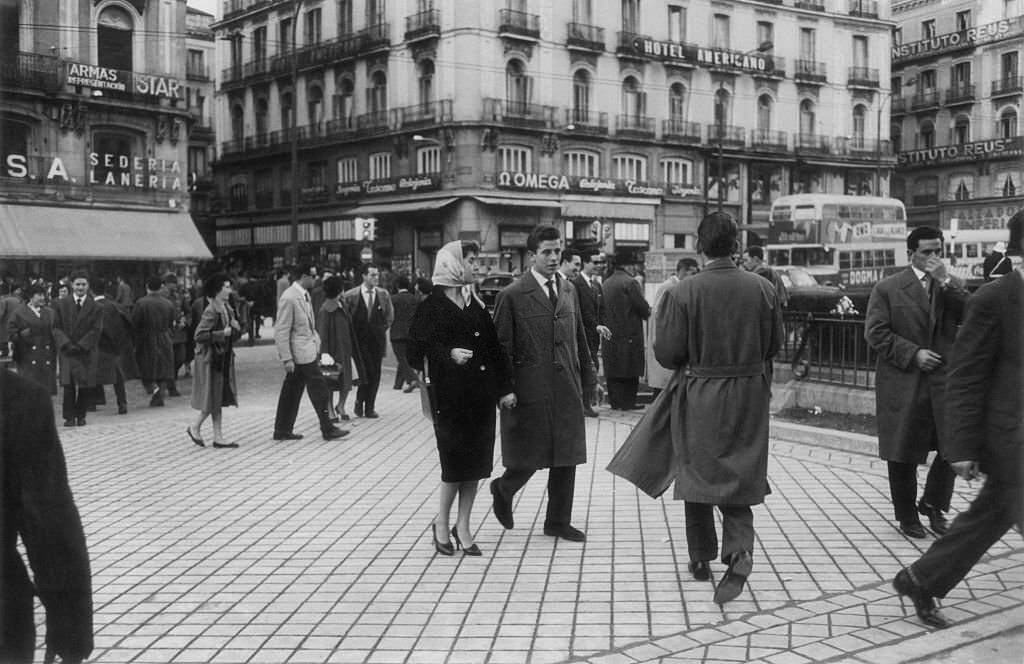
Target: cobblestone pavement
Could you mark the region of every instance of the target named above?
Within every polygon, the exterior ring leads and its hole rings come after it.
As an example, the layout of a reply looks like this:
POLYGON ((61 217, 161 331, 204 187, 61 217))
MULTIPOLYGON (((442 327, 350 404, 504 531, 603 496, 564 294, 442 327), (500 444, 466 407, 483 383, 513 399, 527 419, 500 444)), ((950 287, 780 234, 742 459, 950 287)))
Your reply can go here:
MULTIPOLYGON (((187 440, 189 380, 179 381, 184 395, 160 409, 147 408, 136 382, 129 415, 114 416, 112 404, 91 415, 87 427, 61 430, 73 488, 85 524, 93 567, 96 619, 95 662, 257 663, 426 662, 498 664, 680 662, 899 662, 938 656, 955 662, 957 649, 989 638, 1020 639, 1024 619, 1024 549, 1016 532, 1001 540, 943 604, 956 627, 929 633, 901 605, 889 585, 894 574, 928 545, 901 537, 891 521, 885 466, 872 456, 867 438, 781 424, 774 428, 769 475, 773 493, 755 511, 758 541, 748 590, 723 610, 712 602, 713 583, 693 581, 687 573, 681 502, 650 499, 603 469, 638 417, 602 411, 602 418, 587 421, 589 463, 578 469, 574 523, 588 532, 585 544, 558 541, 543 535, 544 481, 540 474, 515 499, 516 529, 504 531, 493 517, 485 488, 475 509, 475 536, 485 555, 479 558, 434 555, 430 531, 440 478, 432 431, 419 412, 419 397, 390 389, 393 374, 385 370, 376 420, 353 419, 349 438, 323 442, 308 402, 303 403, 296 429, 305 440, 275 443, 271 429, 281 373, 270 344, 238 348, 241 408, 225 410, 225 437, 242 445, 238 450, 199 449, 187 440)), ((953 510, 964 508, 975 489, 958 482, 953 510)))

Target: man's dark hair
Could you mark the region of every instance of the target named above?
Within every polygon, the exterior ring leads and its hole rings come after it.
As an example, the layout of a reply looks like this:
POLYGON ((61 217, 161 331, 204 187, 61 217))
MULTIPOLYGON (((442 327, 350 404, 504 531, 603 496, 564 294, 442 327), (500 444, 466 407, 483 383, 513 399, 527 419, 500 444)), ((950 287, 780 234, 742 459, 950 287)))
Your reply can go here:
POLYGON ((148 279, 146 284, 148 291, 159 291, 163 285, 163 281, 161 277, 157 276, 153 276, 148 279))
POLYGON ((548 224, 538 224, 531 232, 527 240, 527 247, 528 251, 535 253, 537 252, 541 243, 546 241, 561 240, 561 234, 557 228, 548 224))
POLYGON ((69 278, 69 285, 78 279, 84 279, 89 282, 89 277, 88 273, 83 270, 78 270, 73 272, 72 272, 69 278))
POLYGON ((313 265, 309 263, 299 263, 291 267, 290 272, 291 280, 296 281, 303 276, 308 275, 312 275, 313 265))
POLYGON ((356 267, 355 274, 361 280, 368 272, 371 268, 375 268, 379 269, 377 265, 371 262, 367 263, 362 263, 356 267))
POLYGON ((225 283, 231 281, 230 277, 225 273, 219 272, 208 276, 203 281, 203 294, 208 298, 213 299, 220 291, 225 283))
POLYGON ((1021 255, 1024 251, 1024 247, 1022 247, 1022 241, 1024 241, 1024 209, 1014 214, 1008 222, 1009 237, 1006 255, 1021 255))
POLYGON ((108 283, 106 279, 97 277, 90 282, 90 288, 95 295, 106 295, 106 291, 108 290, 108 283))
POLYGON ((577 251, 571 248, 567 248, 562 251, 560 259, 560 264, 565 263, 572 263, 574 257, 581 254, 577 251))
POLYGON ((699 265, 697 261, 693 258, 685 257, 687 258, 682 258, 677 262, 676 269, 677 273, 689 268, 699 269, 699 265))
POLYGON ((941 230, 932 226, 918 226, 911 231, 907 238, 907 249, 912 252, 917 250, 920 240, 929 240, 936 239, 943 240, 943 234, 941 230))
POLYGON ((324 280, 322 285, 325 298, 332 299, 338 296, 342 291, 343 282, 340 277, 333 275, 324 280))
POLYGON ((31 283, 22 291, 26 299, 31 299, 36 294, 47 294, 47 289, 43 283, 31 283))
POLYGON ((411 281, 409 277, 405 275, 402 275, 397 278, 396 283, 396 288, 399 290, 411 290, 411 281))
POLYGON ((737 224, 729 214, 722 212, 714 212, 704 217, 698 227, 698 246, 700 251, 710 258, 715 258, 731 256, 736 248, 739 233, 737 224))
POLYGON ((596 248, 589 248, 583 250, 579 252, 581 259, 583 263, 588 263, 593 262, 595 256, 602 254, 600 250, 596 248))
POLYGON ((755 258, 760 260, 764 260, 764 251, 762 247, 758 246, 752 246, 748 247, 745 253, 751 257, 751 258, 755 258))
POLYGON ((163 284, 177 284, 178 280, 176 275, 172 273, 166 273, 163 278, 163 284))

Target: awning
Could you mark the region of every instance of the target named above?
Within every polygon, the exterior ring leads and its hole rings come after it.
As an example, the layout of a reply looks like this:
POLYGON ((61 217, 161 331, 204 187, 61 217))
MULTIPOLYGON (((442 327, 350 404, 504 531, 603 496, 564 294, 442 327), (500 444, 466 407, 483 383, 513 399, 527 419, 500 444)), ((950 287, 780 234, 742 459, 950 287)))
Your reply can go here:
POLYGON ((458 200, 453 197, 451 198, 419 200, 361 205, 345 212, 344 216, 348 217, 363 216, 370 216, 380 214, 393 214, 440 209, 458 200))
POLYGON ((61 258, 91 260, 146 260, 163 261, 193 259, 204 260, 213 258, 189 215, 184 212, 146 211, 0 204, 0 258, 61 258))
POLYGON ((563 205, 555 200, 547 199, 513 198, 505 198, 486 196, 473 196, 474 199, 484 204, 502 206, 521 207, 544 208, 559 208, 563 205))
POLYGON ((613 219, 654 221, 656 203, 607 202, 570 200, 563 200, 561 204, 561 211, 562 217, 591 219, 613 219))

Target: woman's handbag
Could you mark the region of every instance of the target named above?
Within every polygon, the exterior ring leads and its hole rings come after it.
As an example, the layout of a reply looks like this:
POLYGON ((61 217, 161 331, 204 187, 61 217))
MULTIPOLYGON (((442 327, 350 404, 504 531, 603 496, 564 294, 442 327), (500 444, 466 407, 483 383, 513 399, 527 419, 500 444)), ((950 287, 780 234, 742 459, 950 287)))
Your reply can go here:
POLYGON ((431 422, 435 421, 435 414, 437 407, 436 387, 432 382, 429 375, 429 369, 428 360, 424 357, 424 372, 419 372, 419 390, 421 398, 421 406, 423 414, 431 422))
POLYGON ((320 368, 321 373, 329 389, 333 391, 337 391, 341 390, 341 379, 342 373, 340 365, 336 364, 330 365, 321 365, 320 368))

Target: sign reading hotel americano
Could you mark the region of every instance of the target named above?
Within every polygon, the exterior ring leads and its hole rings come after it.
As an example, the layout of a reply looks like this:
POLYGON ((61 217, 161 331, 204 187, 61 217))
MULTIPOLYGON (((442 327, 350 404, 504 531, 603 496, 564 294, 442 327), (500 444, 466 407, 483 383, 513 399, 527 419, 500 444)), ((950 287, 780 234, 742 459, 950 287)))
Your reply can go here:
POLYGON ((702 47, 690 44, 641 38, 633 39, 633 48, 638 54, 672 64, 695 66, 706 68, 725 68, 754 73, 768 73, 774 70, 773 58, 757 53, 750 54, 727 50, 702 47))

